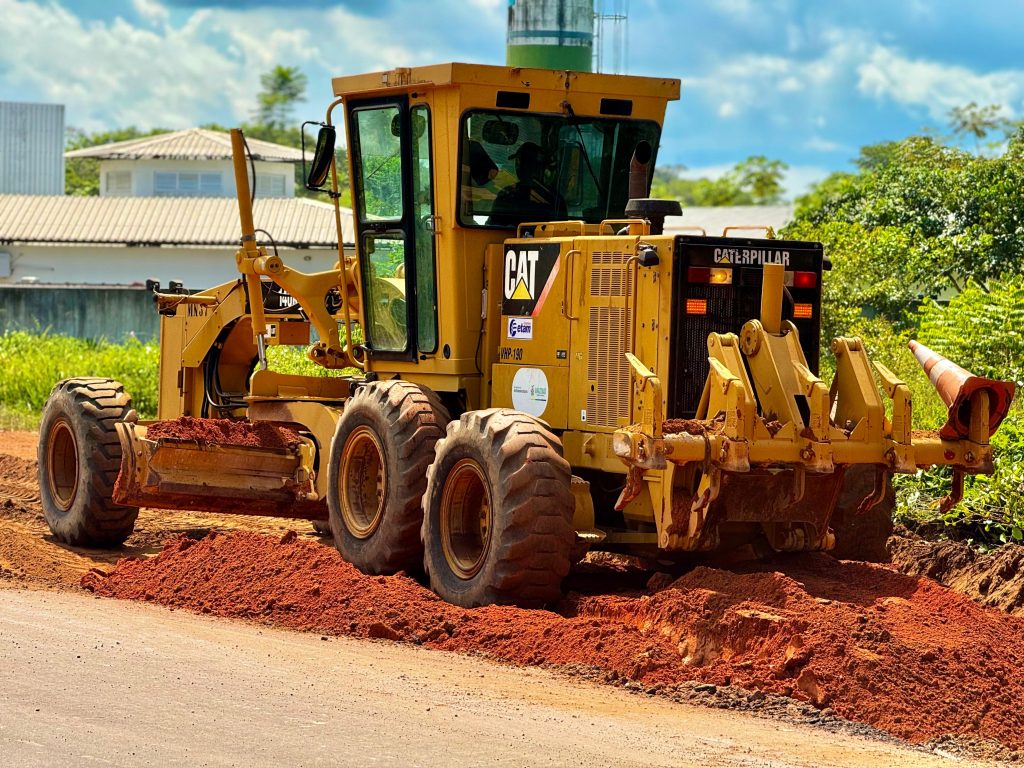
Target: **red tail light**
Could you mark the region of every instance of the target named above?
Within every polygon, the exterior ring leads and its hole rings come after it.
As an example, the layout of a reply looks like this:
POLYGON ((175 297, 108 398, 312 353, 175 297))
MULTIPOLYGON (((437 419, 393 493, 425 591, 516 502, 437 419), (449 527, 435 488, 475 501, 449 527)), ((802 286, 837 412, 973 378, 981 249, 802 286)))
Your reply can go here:
POLYGON ((817 276, 815 272, 801 271, 796 271, 794 274, 793 286, 796 288, 815 288, 817 284, 817 276))

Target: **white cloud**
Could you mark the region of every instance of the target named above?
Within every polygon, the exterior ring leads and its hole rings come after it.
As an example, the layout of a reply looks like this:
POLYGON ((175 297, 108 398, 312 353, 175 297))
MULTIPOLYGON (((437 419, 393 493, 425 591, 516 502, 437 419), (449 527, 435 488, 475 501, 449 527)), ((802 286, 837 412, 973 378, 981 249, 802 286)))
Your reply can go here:
POLYGON ((992 104, 1004 104, 1006 114, 1011 117, 1019 112, 1024 94, 1024 70, 1014 69, 980 74, 964 67, 922 59, 909 59, 884 46, 875 46, 868 58, 858 69, 858 91, 880 100, 889 100, 908 107, 924 108, 933 120, 944 121, 952 107, 964 105, 972 101, 981 105, 992 104))
MULTIPOLYGON (((161 0, 130 0, 139 22, 116 17, 106 21, 86 21, 53 0, 0 0, 5 42, 0 48, 0 67, 7 92, 33 94, 33 98, 66 104, 68 124, 92 131, 123 126, 182 128, 206 122, 240 122, 252 117, 261 74, 277 64, 301 67, 309 75, 309 112, 318 117, 331 98, 330 75, 424 63, 450 58, 444 48, 421 35, 417 46, 403 42, 418 39, 416 28, 396 35, 392 18, 366 17, 336 5, 329 10, 262 7, 239 11, 226 8, 199 9, 175 24, 161 0)), ((474 7, 456 11, 455 16, 491 17, 500 0, 472 0, 474 7)), ((480 18, 480 28, 489 31, 488 18, 480 18)))
POLYGON ((169 13, 168 9, 156 0, 132 0, 132 5, 136 12, 141 17, 154 24, 158 24, 165 23, 169 17, 169 13))
POLYGON ((834 152, 842 150, 849 150, 849 148, 841 144, 824 138, 820 136, 813 136, 805 142, 804 146, 812 151, 825 152, 834 152))
POLYGON ((786 199, 793 200, 809 191, 811 186, 827 177, 832 171, 820 166, 810 165, 796 165, 788 167, 783 179, 784 195, 786 199))
MULTIPOLYGON (((85 22, 56 3, 0 1, 0 18, 4 19, 5 44, 0 48, 0 64, 9 87, 36 91, 40 97, 67 105, 68 124, 92 130, 126 125, 184 127, 217 119, 246 119, 253 107, 261 73, 280 62, 300 62, 318 53, 307 31, 273 24, 256 14, 248 14, 244 25, 229 11, 198 10, 179 26, 163 23, 158 27, 142 27, 118 17, 106 22, 85 22)), ((135 5, 148 13, 149 20, 160 19, 159 4, 146 0, 135 5)))
POLYGON ((734 116, 737 111, 736 106, 731 102, 727 101, 721 103, 718 108, 718 115, 723 118, 729 118, 734 116))

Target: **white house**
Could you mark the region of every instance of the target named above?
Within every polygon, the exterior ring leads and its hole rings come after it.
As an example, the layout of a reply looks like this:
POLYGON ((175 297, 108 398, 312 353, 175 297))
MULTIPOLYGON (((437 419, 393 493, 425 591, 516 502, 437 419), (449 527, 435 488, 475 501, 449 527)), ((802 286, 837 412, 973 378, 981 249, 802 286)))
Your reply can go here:
MULTIPOLYGON (((234 197, 235 190, 230 139, 229 134, 200 128, 186 130, 85 148, 64 153, 67 159, 88 158, 99 160, 100 195, 106 197, 234 197)), ((251 138, 247 140, 255 168, 257 197, 280 198, 294 196, 295 165, 303 160, 301 150, 251 138)))

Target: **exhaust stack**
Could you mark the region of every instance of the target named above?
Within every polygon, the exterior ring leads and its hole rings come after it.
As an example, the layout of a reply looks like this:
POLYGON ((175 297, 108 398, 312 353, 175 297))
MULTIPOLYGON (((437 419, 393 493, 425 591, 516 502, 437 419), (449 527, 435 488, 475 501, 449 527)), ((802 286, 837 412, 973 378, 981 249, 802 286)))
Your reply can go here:
POLYGON ((949 440, 970 439, 976 442, 987 442, 1006 416, 1015 393, 1015 384, 976 376, 913 339, 908 346, 926 373, 948 409, 948 419, 939 432, 941 438, 949 440), (972 415, 978 417, 981 434, 971 434, 972 415))

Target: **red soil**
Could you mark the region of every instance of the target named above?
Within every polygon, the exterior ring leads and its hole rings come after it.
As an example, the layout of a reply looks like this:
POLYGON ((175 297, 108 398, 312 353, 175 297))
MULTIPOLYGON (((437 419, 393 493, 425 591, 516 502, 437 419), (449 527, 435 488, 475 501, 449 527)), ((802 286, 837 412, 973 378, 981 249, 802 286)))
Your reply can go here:
POLYGON ((362 575, 329 547, 287 533, 282 539, 241 532, 171 541, 160 555, 147 560, 123 559, 110 574, 94 571, 82 578, 83 586, 101 595, 149 601, 215 615, 246 618, 308 631, 407 641, 449 650, 484 653, 517 664, 598 668, 611 678, 628 678, 652 687, 695 680, 785 694, 917 742, 948 735, 989 737, 1013 748, 1024 748, 1024 621, 983 607, 931 581, 902 575, 883 567, 810 556, 788 561, 786 575, 768 569, 739 572, 699 567, 655 594, 568 596, 557 613, 495 606, 469 610, 448 605, 407 576, 378 577, 362 575))
POLYGON ((298 434, 293 430, 266 422, 249 422, 226 419, 205 419, 185 416, 177 419, 156 422, 147 426, 147 439, 169 438, 179 440, 194 440, 198 443, 271 448, 290 448, 300 442, 298 434))

